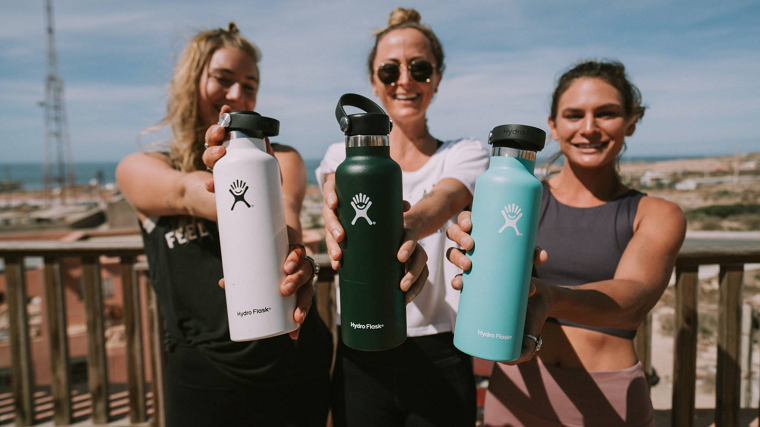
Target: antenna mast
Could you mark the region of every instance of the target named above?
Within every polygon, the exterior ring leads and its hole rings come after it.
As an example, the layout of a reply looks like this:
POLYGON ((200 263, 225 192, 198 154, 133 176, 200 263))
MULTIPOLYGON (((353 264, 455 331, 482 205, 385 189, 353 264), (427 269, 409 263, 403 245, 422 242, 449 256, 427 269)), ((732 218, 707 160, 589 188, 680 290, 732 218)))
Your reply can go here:
POLYGON ((45 111, 45 160, 43 174, 43 179, 45 194, 50 195, 51 188, 56 185, 60 185, 60 196, 61 204, 66 204, 66 195, 67 187, 73 189, 76 183, 75 173, 73 167, 70 145, 69 133, 63 95, 63 82, 59 75, 54 39, 52 0, 46 0, 47 34, 47 71, 44 107, 45 111))

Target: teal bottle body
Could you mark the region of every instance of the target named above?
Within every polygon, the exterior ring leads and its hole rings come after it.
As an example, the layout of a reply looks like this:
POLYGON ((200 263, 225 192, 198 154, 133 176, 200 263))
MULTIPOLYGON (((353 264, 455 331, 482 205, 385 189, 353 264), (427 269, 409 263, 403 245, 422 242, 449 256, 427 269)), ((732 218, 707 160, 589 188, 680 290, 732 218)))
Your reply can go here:
POLYGON ((346 147, 346 160, 337 168, 335 176, 336 190, 339 203, 338 217, 346 235, 341 243, 342 255, 339 273, 342 341, 348 346, 355 349, 371 351, 390 349, 403 343, 406 338, 406 311, 405 296, 399 286, 404 273, 404 265, 396 258, 403 239, 403 195, 401 170, 398 164, 390 158, 389 146, 346 147))
POLYGON ((471 269, 463 274, 463 288, 460 298, 454 337, 454 345, 463 352, 484 359, 496 361, 513 361, 519 358, 522 345, 530 281, 542 195, 542 185, 534 175, 535 161, 516 157, 494 156, 487 171, 479 177, 476 183, 471 219, 472 225, 471 235, 476 245, 467 253, 473 263, 471 269))

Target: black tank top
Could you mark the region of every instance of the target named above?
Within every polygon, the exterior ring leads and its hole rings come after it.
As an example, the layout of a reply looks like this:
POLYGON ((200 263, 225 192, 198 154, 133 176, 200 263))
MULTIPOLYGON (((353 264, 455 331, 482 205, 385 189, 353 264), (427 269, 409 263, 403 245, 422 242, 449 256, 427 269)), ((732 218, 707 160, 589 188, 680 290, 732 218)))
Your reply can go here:
MULTIPOLYGON (((587 283, 613 279, 619 262, 628 243, 633 235, 633 225, 639 203, 644 194, 632 189, 615 199, 601 206, 586 208, 577 208, 564 205, 554 198, 547 183, 544 182, 540 217, 536 245, 547 251, 549 255, 548 261, 543 265, 536 267, 537 277, 552 284, 567 286, 577 286, 587 283)), ((598 331, 624 338, 634 338, 637 331, 609 328, 599 328, 578 324, 561 319, 549 318, 547 321, 598 331)))
POLYGON ((330 333, 320 319, 315 304, 309 312, 296 342, 286 335, 251 342, 234 342, 230 341, 224 290, 218 286, 218 280, 223 277, 217 223, 192 217, 187 224, 180 224, 180 217, 159 217, 140 223, 146 253, 149 261, 151 279, 165 322, 167 351, 171 352, 178 346, 197 350, 219 371, 242 383, 255 384, 329 372, 332 354, 332 341, 330 333))

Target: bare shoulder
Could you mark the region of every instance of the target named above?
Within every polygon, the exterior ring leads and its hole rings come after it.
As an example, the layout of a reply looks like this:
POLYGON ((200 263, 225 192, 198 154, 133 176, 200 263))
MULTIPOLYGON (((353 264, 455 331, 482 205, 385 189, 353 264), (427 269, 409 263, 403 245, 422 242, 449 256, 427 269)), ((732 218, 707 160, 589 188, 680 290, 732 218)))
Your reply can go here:
POLYGON ((686 229, 686 218, 680 207, 674 203, 658 197, 646 196, 641 199, 638 209, 634 225, 634 232, 645 231, 670 236, 682 242, 686 229))
POLYGON ((171 167, 171 163, 168 156, 158 152, 136 152, 138 153, 133 153, 127 156, 120 161, 118 167, 126 166, 133 167, 138 167, 141 165, 146 164, 152 166, 162 163, 171 167))
POLYGON ((157 152, 137 152, 129 155, 122 159, 117 166, 116 174, 117 182, 127 178, 132 179, 145 173, 146 170, 154 170, 157 168, 173 169, 169 157, 157 152))
POLYGON ((277 143, 271 143, 272 148, 275 153, 288 153, 298 155, 300 158, 300 155, 297 150, 293 147, 288 145, 277 143))
POLYGON ((294 148, 290 146, 281 144, 272 144, 272 148, 274 152, 274 156, 280 164, 283 170, 305 169, 305 164, 299 152, 294 148))

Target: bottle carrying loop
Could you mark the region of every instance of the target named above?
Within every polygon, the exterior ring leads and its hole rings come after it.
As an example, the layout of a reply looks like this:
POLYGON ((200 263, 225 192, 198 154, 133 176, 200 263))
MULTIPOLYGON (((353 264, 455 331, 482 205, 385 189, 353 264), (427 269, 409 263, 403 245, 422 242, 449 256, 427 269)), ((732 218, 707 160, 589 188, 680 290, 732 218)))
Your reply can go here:
POLYGON ((335 110, 335 115, 341 129, 347 137, 357 135, 388 135, 392 128, 392 122, 383 109, 378 105, 366 97, 357 94, 349 93, 341 96, 335 110), (344 106, 350 106, 358 108, 364 111, 364 113, 353 114, 349 115, 345 112, 344 106))
POLYGON ((275 119, 263 116, 253 111, 239 111, 235 112, 222 114, 218 124, 225 128, 226 131, 230 132, 234 131, 241 132, 249 137, 261 139, 268 137, 277 136, 279 133, 279 121, 275 119))

